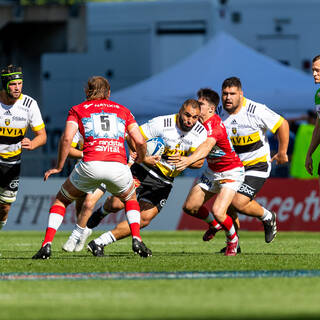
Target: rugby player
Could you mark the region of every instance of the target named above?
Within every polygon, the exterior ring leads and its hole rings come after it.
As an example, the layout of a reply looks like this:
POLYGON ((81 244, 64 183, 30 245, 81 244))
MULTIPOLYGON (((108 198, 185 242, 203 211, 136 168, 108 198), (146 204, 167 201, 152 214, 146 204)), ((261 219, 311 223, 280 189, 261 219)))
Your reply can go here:
MULTIPOLYGON (((206 139, 207 135, 206 131, 202 124, 198 121, 200 113, 200 106, 199 102, 193 99, 188 99, 183 104, 180 109, 178 114, 173 114, 154 118, 139 127, 146 140, 156 137, 162 137, 165 143, 165 151, 161 158, 157 156, 147 157, 144 162, 139 164, 135 162, 131 167, 131 171, 136 179, 138 200, 141 208, 141 228, 146 227, 159 213, 165 204, 173 186, 174 178, 182 172, 175 169, 175 163, 181 159, 189 155, 206 139)), ((103 234, 98 238, 89 242, 88 249, 96 256, 104 256, 104 247, 129 235, 129 229, 126 221, 121 221, 114 229, 103 234)), ((87 227, 91 229, 97 226, 104 217, 108 214, 117 212, 123 208, 123 206, 117 197, 112 196, 107 198, 103 206, 94 212, 87 223, 87 227)), ((200 168, 203 164, 203 159, 193 164, 190 168, 200 168)), ((104 190, 100 190, 100 194, 97 199, 102 195, 104 190)), ((82 243, 86 240, 82 237, 82 243)))
MULTIPOLYGON (((305 162, 305 165, 306 169, 310 175, 313 175, 313 166, 312 155, 319 145, 320 143, 320 126, 319 122, 320 114, 320 88, 316 91, 315 98, 315 107, 317 115, 317 120, 315 124, 315 126, 312 137, 307 154, 305 162)), ((312 68, 314 80, 316 84, 320 84, 320 55, 318 55, 313 58, 312 63, 312 68)), ((319 162, 318 171, 318 175, 320 175, 320 164, 319 162)))
POLYGON ((217 221, 226 233, 227 245, 224 255, 229 256, 234 256, 237 254, 238 242, 238 236, 231 217, 226 213, 237 191, 244 180, 244 168, 238 156, 235 152, 227 133, 226 129, 220 118, 215 112, 216 106, 219 102, 219 95, 211 89, 201 89, 198 93, 199 101, 201 105, 201 115, 202 122, 208 132, 208 136, 205 142, 200 145, 191 155, 180 160, 176 165, 177 170, 183 170, 194 162, 205 158, 207 159, 208 167, 192 188, 189 193, 183 207, 184 212, 190 215, 194 215, 198 218, 202 219, 212 225, 213 220, 217 221), (215 195, 217 194, 211 210, 212 214, 202 205, 215 195))
POLYGON ((23 83, 23 77, 22 68, 13 65, 9 65, 1 70, 1 77, 2 89, 0 92, 0 168, 1 175, 0 188, 0 230, 5 226, 12 203, 16 200, 19 185, 19 181, 22 149, 29 150, 33 150, 45 144, 47 139, 45 127, 37 102, 31 97, 22 93, 23 83), (29 126, 30 126, 35 136, 31 141, 28 137, 24 137, 29 126))
POLYGON ((61 172, 70 150, 73 138, 78 130, 84 139, 83 152, 83 157, 62 186, 49 212, 49 219, 44 240, 40 249, 33 257, 33 259, 48 259, 51 255, 51 245, 57 230, 61 224, 66 211, 66 207, 76 199, 85 197, 77 222, 76 227, 72 234, 74 240, 79 240, 94 206, 92 199, 92 194, 101 183, 105 184, 108 191, 118 196, 125 204, 126 215, 132 237, 132 250, 145 258, 152 254, 142 241, 140 234, 140 209, 137 201, 133 179, 130 169, 128 168, 124 143, 126 131, 135 143, 137 154, 137 163, 145 159, 146 143, 131 112, 125 107, 109 100, 110 94, 110 86, 106 78, 96 76, 89 79, 86 88, 86 100, 82 103, 71 108, 68 115, 65 129, 60 141, 56 167, 49 170, 45 173, 44 180, 48 179, 50 175, 61 172))
MULTIPOLYGON (((263 223, 265 234, 265 242, 271 243, 277 234, 276 217, 275 212, 271 212, 257 203, 254 199, 270 174, 272 161, 276 161, 277 164, 283 164, 288 162, 287 150, 289 139, 289 126, 287 121, 281 116, 274 112, 265 105, 248 99, 243 96, 242 85, 240 79, 236 77, 226 78, 222 85, 222 104, 223 108, 218 112, 226 128, 235 150, 239 156, 245 168, 245 179, 232 201, 232 213, 228 211, 237 221, 237 216, 236 212, 259 218, 263 223), (271 159, 269 145, 267 135, 267 129, 278 136, 278 151, 271 159)), ((204 235, 203 239, 207 241, 213 238, 215 234, 221 227, 218 224, 214 226, 212 224, 204 235)))

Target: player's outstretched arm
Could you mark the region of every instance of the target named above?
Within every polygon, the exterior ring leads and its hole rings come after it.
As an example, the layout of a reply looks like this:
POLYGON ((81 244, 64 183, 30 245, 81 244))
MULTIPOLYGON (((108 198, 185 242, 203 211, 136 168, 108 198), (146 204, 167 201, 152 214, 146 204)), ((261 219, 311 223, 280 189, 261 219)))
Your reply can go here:
POLYGON ((186 169, 188 167, 199 160, 206 158, 206 157, 215 145, 216 143, 216 139, 212 137, 208 137, 190 156, 186 157, 181 157, 181 160, 176 164, 176 168, 178 171, 182 171, 186 169))

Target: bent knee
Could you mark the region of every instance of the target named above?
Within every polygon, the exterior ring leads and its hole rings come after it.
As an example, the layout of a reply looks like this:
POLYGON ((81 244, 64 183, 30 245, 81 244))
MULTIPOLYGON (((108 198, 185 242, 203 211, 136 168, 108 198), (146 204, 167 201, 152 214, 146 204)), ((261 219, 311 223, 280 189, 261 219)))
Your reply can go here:
POLYGON ((197 214, 199 208, 196 208, 187 204, 186 203, 183 207, 183 210, 186 214, 191 215, 193 216, 197 214))

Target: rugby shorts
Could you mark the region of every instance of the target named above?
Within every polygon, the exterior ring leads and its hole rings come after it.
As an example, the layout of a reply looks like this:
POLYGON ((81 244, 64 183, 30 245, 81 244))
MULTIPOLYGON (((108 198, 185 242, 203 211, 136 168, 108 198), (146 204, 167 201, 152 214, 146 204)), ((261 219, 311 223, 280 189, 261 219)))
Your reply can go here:
POLYGON ((136 191, 138 200, 139 201, 141 200, 153 204, 158 210, 160 212, 162 208, 163 208, 172 189, 173 181, 168 180, 165 176, 160 176, 159 173, 155 173, 152 169, 148 170, 140 165, 135 163, 131 167, 131 171, 135 179, 137 179, 136 183, 137 187, 136 191))
POLYGON ((203 190, 213 193, 217 193, 222 189, 220 188, 226 187, 236 191, 239 189, 243 182, 245 173, 243 167, 239 167, 229 170, 222 172, 214 172, 208 167, 198 180, 197 183, 203 190))
POLYGON ((237 192, 246 196, 252 200, 260 190, 267 179, 268 178, 263 178, 254 176, 246 175, 243 183, 237 192))
POLYGON ((87 162, 80 161, 75 167, 69 177, 72 184, 78 189, 86 193, 92 193, 102 184, 104 184, 107 191, 115 195, 119 195, 129 190, 133 182, 133 178, 129 167, 125 164, 118 162, 95 161, 91 161, 87 162))
POLYGON ((9 203, 13 203, 16 199, 17 194, 19 185, 19 180, 21 164, 19 163, 12 164, 8 163, 0 163, 0 177, 1 175, 0 184, 0 202, 9 203))

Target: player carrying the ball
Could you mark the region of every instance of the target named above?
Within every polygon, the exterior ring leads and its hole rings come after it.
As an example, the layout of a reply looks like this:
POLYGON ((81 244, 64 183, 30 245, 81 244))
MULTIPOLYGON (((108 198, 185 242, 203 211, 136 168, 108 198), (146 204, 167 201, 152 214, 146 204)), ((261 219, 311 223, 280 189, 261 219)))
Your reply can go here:
MULTIPOLYGON (((165 143, 165 150, 162 156, 152 156, 146 157, 144 163, 133 163, 131 167, 131 171, 136 180, 137 194, 138 199, 141 210, 141 220, 140 224, 141 228, 146 227, 158 214, 164 206, 173 186, 174 178, 182 172, 175 169, 175 165, 170 163, 170 161, 177 161, 191 154, 207 137, 207 133, 203 125, 198 121, 200 113, 200 105, 198 101, 193 99, 188 99, 182 105, 178 114, 174 114, 153 118, 148 122, 140 126, 141 133, 146 140, 157 137, 161 137, 165 143)), ((122 221, 112 230, 104 233, 99 237, 89 242, 88 249, 94 256, 103 256, 105 246, 130 235, 130 230, 127 221, 122 221)), ((87 228, 93 228, 97 226, 106 215, 117 212, 124 208, 122 203, 117 197, 109 196, 103 206, 93 213, 87 224, 87 228)), ((78 245, 77 252, 82 249, 86 239, 91 234, 85 231, 84 236, 81 240, 82 247, 78 245)), ((104 194, 105 190, 102 188, 96 190, 96 202, 104 194)), ((202 160, 193 164, 192 167, 197 168, 201 167, 204 161, 202 160)))

